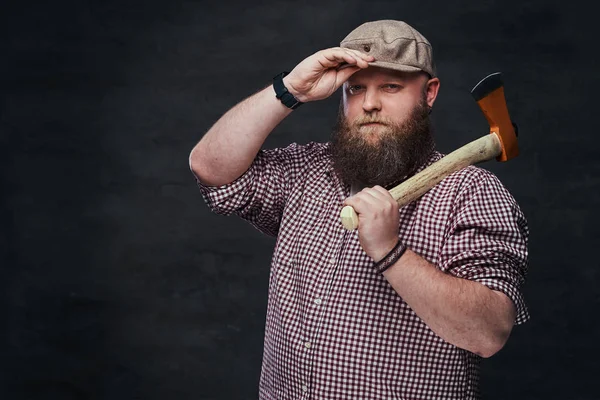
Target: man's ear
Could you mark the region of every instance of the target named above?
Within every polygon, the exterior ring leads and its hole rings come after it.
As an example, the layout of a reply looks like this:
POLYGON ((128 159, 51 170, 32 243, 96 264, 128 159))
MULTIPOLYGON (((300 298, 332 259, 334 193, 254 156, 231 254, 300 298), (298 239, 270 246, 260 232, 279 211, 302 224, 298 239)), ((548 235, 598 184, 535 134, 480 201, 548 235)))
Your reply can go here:
POLYGON ((425 91, 426 99, 427 103, 430 108, 434 106, 433 105, 437 97, 440 85, 440 80, 436 77, 437 78, 432 78, 428 80, 425 87, 425 91))

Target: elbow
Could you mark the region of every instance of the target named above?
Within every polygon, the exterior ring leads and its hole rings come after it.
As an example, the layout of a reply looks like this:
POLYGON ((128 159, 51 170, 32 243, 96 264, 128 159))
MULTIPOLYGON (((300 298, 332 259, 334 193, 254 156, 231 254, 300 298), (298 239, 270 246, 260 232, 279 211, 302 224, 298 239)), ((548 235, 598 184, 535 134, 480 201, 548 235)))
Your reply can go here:
POLYGON ((503 343, 496 343, 485 346, 483 346, 477 351, 476 352, 480 357, 485 358, 489 358, 491 357, 501 350, 504 346, 505 342, 503 343))
POLYGON ((207 173, 207 169, 203 160, 204 157, 197 146, 190 152, 188 161, 190 170, 197 180, 208 185, 209 181, 207 173))
POLYGON ((504 327, 493 332, 487 334, 482 342, 474 352, 483 358, 490 358, 501 350, 505 345, 509 338, 512 326, 510 327, 504 327))
POLYGON ((476 353, 484 358, 489 358, 499 352, 505 345, 510 335, 516 319, 516 310, 512 301, 503 293, 494 291, 493 293, 498 296, 500 300, 499 307, 500 311, 495 319, 489 322, 487 326, 483 331, 482 340, 480 343, 480 347, 476 353))
POLYGON ((190 170, 197 178, 200 169, 199 166, 199 158, 198 152, 196 147, 190 152, 188 160, 190 170))
POLYGON ((207 186, 220 186, 231 182, 232 181, 222 177, 217 168, 214 164, 212 164, 205 151, 203 151, 196 146, 190 153, 189 158, 189 166, 190 170, 197 180, 200 183, 207 186))

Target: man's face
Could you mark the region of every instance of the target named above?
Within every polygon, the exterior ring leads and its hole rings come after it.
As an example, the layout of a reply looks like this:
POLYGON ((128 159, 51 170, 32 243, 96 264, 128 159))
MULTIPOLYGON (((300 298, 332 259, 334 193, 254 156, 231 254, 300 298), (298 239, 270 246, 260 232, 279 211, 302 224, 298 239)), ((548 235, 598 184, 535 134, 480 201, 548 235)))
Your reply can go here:
MULTIPOLYGON (((428 79, 424 73, 414 72, 410 73, 375 67, 369 67, 354 74, 343 86, 343 94, 344 116, 350 122, 362 118, 366 121, 382 119, 390 123, 401 125, 417 105, 422 100, 428 79)), ((369 137, 376 138, 376 133, 382 129, 382 125, 375 123, 370 124, 366 123, 360 126, 361 132, 370 133, 369 137)))
POLYGON ((434 143, 429 120, 429 109, 435 99, 439 83, 438 79, 428 80, 427 75, 420 73, 406 73, 378 68, 369 67, 356 73, 344 84, 342 101, 338 118, 338 123, 332 138, 333 157, 335 170, 345 182, 372 186, 377 184, 386 187, 396 183, 413 173, 427 158, 433 149, 434 143))

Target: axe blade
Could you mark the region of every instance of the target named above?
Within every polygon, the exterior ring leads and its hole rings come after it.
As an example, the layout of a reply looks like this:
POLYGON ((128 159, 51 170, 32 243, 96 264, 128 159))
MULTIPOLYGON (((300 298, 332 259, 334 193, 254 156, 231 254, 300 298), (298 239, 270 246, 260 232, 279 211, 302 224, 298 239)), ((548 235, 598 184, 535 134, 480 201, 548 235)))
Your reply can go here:
POLYGON ((473 96, 476 102, 480 100, 495 90, 503 87, 503 80, 501 72, 497 72, 490 74, 482 79, 475 85, 471 91, 472 96, 473 96))
POLYGON ((474 86, 471 93, 477 103, 484 114, 490 126, 490 134, 496 133, 502 145, 502 152, 497 158, 498 161, 506 161, 517 156, 519 152, 517 138, 517 126, 511 121, 507 107, 504 92, 504 85, 502 75, 499 71, 487 76, 474 86))

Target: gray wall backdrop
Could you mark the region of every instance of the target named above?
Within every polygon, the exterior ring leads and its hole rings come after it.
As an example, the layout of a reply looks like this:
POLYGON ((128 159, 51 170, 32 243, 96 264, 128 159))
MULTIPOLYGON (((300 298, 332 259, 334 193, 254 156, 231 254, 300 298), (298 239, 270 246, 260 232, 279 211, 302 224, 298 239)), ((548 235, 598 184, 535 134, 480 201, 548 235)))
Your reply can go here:
MULTIPOLYGON (((0 299, 0 399, 256 399, 261 360, 269 264, 274 241, 239 219, 213 215, 204 204, 188 167, 188 152, 217 118, 240 100, 270 83, 271 78, 319 49, 334 46, 354 27, 367 20, 391 18, 409 21, 432 42, 442 84, 433 115, 439 149, 446 153, 488 132, 487 122, 468 91, 488 73, 502 71, 511 117, 519 124, 521 155, 509 163, 488 162, 481 166, 495 172, 523 207, 531 228, 529 277, 524 290, 533 319, 515 329, 505 349, 483 363, 482 389, 486 399, 597 399, 599 275, 598 253, 600 190, 597 124, 598 63, 596 17, 581 2, 533 1, 308 1, 198 2, 178 0, 30 1, 3 3, 0 13, 0 174, 2 181, 0 299)), ((266 148, 329 138, 340 93, 327 100, 305 105, 285 120, 267 140, 266 148)))

